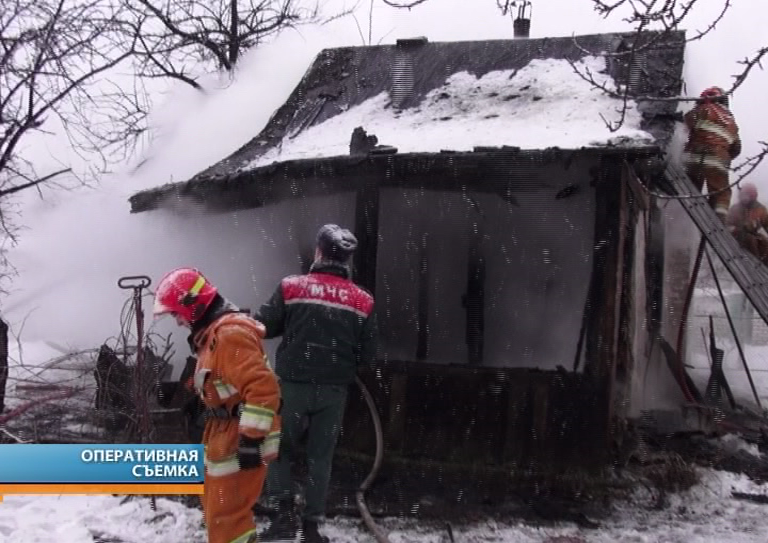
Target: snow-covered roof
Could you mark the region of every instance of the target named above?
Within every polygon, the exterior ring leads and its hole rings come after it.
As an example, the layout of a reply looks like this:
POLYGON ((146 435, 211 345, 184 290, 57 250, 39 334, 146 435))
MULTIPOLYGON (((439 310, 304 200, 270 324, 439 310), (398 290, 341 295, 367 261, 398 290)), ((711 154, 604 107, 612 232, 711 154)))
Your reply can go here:
MULTIPOLYGON (((622 127, 612 132, 606 124, 618 121, 621 114, 622 100, 608 96, 578 75, 570 63, 563 59, 535 59, 520 70, 499 70, 477 77, 465 71, 450 75, 443 85, 430 91, 418 106, 400 110, 393 108, 390 93, 386 91, 292 137, 288 136, 261 156, 243 165, 241 171, 278 161, 348 155, 351 134, 358 125, 377 137, 379 143, 394 146, 401 152, 439 152, 443 150, 470 151, 479 146, 512 146, 524 149, 544 149, 550 147, 569 149, 609 145, 646 146, 655 144, 654 136, 641 128, 643 119, 634 101, 630 101, 622 127)), ((589 56, 575 63, 577 70, 594 74, 599 83, 611 88, 615 86, 613 78, 606 74, 606 58, 589 56)))
MULTIPOLYGON (((191 178, 190 184, 238 180, 245 176, 255 183, 264 167, 293 160, 326 160, 332 157, 349 157, 352 132, 357 126, 378 137, 378 144, 395 147, 399 157, 406 153, 471 152, 479 147, 515 147, 525 150, 559 149, 664 147, 671 137, 677 104, 673 101, 629 101, 622 128, 612 133, 605 124, 619 119, 623 101, 605 94, 576 74, 571 63, 591 74, 610 89, 627 83, 626 57, 616 55, 635 34, 599 34, 577 37, 459 42, 421 43, 328 49, 321 52, 285 104, 278 109, 261 132, 233 154, 191 178), (398 84, 405 81, 408 90, 402 98, 398 84), (393 94, 399 102, 393 106, 393 94)), ((665 97, 678 95, 681 89, 684 45, 684 31, 667 34, 646 33, 650 46, 643 49, 639 93, 665 97)), ((185 192, 165 187, 154 191, 185 192)))

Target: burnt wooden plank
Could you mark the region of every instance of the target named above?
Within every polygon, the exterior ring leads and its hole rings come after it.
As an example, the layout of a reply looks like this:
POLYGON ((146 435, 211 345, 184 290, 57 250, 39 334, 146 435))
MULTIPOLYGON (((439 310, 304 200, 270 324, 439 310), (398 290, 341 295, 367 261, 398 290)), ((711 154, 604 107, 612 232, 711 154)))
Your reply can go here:
POLYGON ((590 160, 602 156, 634 160, 658 155, 660 151, 655 145, 641 148, 616 149, 592 148, 576 150, 547 149, 543 150, 506 150, 474 152, 410 153, 382 156, 351 157, 347 156, 286 161, 252 170, 238 172, 230 177, 201 178, 184 183, 170 184, 137 193, 129 198, 132 213, 164 208, 204 206, 207 211, 218 212, 255 208, 289 199, 324 195, 358 190, 361 177, 375 176, 380 186, 385 186, 432 190, 494 192, 505 198, 526 185, 526 179, 545 164, 554 163, 570 164, 577 157, 590 160))
POLYGON ((388 445, 388 449, 392 451, 401 451, 403 447, 405 439, 406 417, 408 407, 407 400, 408 374, 399 373, 391 376, 391 389, 389 401, 389 415, 386 427, 386 438, 388 445))
POLYGON ((468 350, 468 361, 470 365, 482 365, 484 353, 485 305, 485 291, 486 269, 485 259, 481 247, 483 236, 482 225, 481 221, 476 221, 473 225, 474 229, 471 235, 469 253, 467 261, 467 276, 466 291, 463 302, 466 314, 466 321, 465 340, 468 350))
POLYGON ((636 206, 641 210, 646 211, 650 209, 650 197, 647 190, 630 165, 625 161, 622 166, 622 175, 626 182, 631 192, 633 203, 636 206))
MULTIPOLYGON (((631 179, 635 177, 632 171, 625 163, 622 172, 624 179, 622 200, 626 209, 623 213, 622 224, 625 238, 622 260, 621 295, 619 325, 618 353, 615 377, 616 388, 614 392, 614 406, 629 405, 625 400, 629 399, 631 384, 631 379, 634 372, 633 344, 640 339, 635 337, 634 326, 636 321, 635 308, 636 304, 644 301, 635 299, 639 296, 645 297, 647 293, 638 291, 638 283, 639 279, 636 275, 638 258, 644 266, 643 254, 636 254, 637 240, 639 233, 639 226, 640 212, 648 210, 648 201, 642 202, 636 197, 636 193, 632 189, 631 179)), ((642 285, 644 290, 648 287, 645 281, 642 285)), ((621 418, 625 413, 616 413, 621 418)))
POLYGON ((627 227, 629 220, 627 185, 623 172, 623 164, 610 161, 607 167, 609 179, 616 176, 617 183, 618 221, 616 228, 617 241, 615 251, 615 258, 612 279, 612 297, 608 299, 606 319, 606 326, 610 335, 609 350, 604 354, 605 358, 602 363, 607 367, 607 373, 609 388, 608 420, 612 419, 615 412, 616 403, 622 395, 617 393, 617 372, 626 361, 619 359, 624 353, 620 348, 622 326, 626 325, 627 313, 623 312, 622 300, 625 294, 627 276, 625 264, 627 239, 627 227), (611 325, 607 324, 610 317, 611 325))
POLYGON ((521 426, 526 408, 527 396, 527 388, 526 384, 516 380, 506 383, 506 394, 507 400, 504 424, 504 430, 503 461, 518 463, 522 460, 520 432, 525 430, 521 426))
POLYGON ((597 413, 595 421, 599 434, 596 438, 605 445, 610 436, 608 430, 613 411, 613 395, 619 332, 621 289, 623 270, 622 264, 625 235, 622 221, 626 220, 624 202, 625 186, 622 181, 621 162, 605 157, 596 173, 596 201, 595 248, 593 270, 594 288, 590 302, 591 317, 588 324, 585 371, 597 388, 607 391, 606 398, 594 407, 597 413))
POLYGON ((428 355, 429 337, 429 279, 428 236, 425 231, 422 235, 420 251, 420 262, 418 274, 418 299, 417 322, 417 343, 415 356, 417 360, 422 360, 426 359, 428 355))
MULTIPOLYGON (((605 461, 604 429, 607 394, 588 377, 579 373, 519 368, 478 368, 413 362, 396 364, 377 362, 374 366, 363 371, 361 376, 369 387, 379 408, 385 435, 386 459, 420 460, 482 466, 506 465, 513 470, 561 473, 570 469, 602 469, 605 461)), ((345 453, 372 455, 375 445, 369 414, 364 404, 351 393, 339 447, 345 453)))
POLYGON ((532 440, 535 444, 535 455, 543 461, 548 461, 551 451, 547 448, 548 442, 548 420, 550 383, 546 382, 539 382, 534 385, 532 397, 532 440))

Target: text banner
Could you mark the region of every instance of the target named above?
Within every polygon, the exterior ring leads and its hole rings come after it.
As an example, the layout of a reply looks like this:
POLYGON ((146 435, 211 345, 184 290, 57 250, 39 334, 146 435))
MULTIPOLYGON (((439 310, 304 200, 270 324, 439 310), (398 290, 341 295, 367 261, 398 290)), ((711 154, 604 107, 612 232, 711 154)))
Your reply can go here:
POLYGON ((78 485, 130 484, 149 485, 199 485, 203 483, 204 471, 203 446, 188 444, 101 444, 93 445, 71 444, 1 444, 0 449, 0 485, 78 485))

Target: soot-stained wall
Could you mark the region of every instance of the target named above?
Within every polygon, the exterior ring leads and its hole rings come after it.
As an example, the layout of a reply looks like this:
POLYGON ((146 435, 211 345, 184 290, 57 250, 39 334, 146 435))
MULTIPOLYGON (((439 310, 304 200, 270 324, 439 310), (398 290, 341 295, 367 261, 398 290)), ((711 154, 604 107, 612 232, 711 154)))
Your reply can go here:
POLYGON ((467 289, 471 246, 476 243, 485 262, 484 301, 484 365, 503 367, 534 367, 553 370, 557 366, 572 367, 589 284, 593 253, 595 194, 589 169, 594 163, 576 160, 567 169, 561 164, 544 165, 529 174, 514 191, 511 201, 493 193, 464 193, 392 188, 383 189, 381 195, 376 291, 381 332, 381 356, 391 360, 417 360, 420 302, 428 321, 427 363, 468 364, 469 352, 466 342, 467 315, 463 302, 467 289))

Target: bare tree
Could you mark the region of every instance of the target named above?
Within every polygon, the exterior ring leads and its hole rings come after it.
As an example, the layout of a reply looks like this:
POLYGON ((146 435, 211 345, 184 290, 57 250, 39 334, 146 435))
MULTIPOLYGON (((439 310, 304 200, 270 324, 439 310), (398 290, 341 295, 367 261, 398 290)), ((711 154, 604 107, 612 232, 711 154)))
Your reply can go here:
POLYGON ((137 76, 150 79, 167 78, 181 81, 199 90, 203 90, 199 75, 219 71, 230 72, 234 70, 243 53, 287 29, 311 23, 323 23, 348 13, 348 11, 323 18, 316 2, 303 0, 124 0, 126 7, 133 15, 133 20, 126 23, 130 39, 137 38, 139 46, 136 55, 138 61, 137 76))
MULTIPOLYGON (((147 116, 152 106, 151 93, 145 86, 151 79, 166 78, 181 81, 201 91, 200 75, 217 71, 233 71, 244 51, 259 45, 283 30, 314 22, 326 22, 347 12, 323 18, 315 0, 114 0, 6 0, 0 13, 0 198, 29 189, 59 182, 65 174, 75 175, 67 163, 59 169, 39 175, 34 166, 20 151, 38 133, 67 133, 74 151, 86 157, 92 174, 103 173, 113 163, 133 156, 138 144, 149 139, 147 116), (128 67, 121 74, 117 67, 128 67)), ((14 231, 5 221, 8 214, 0 211, 0 222, 8 235, 14 231)))
MULTIPOLYGON (((21 152, 24 142, 36 133, 56 130, 62 127, 80 148, 87 146, 87 141, 77 141, 79 136, 85 135, 88 124, 83 122, 92 108, 97 93, 96 87, 105 74, 130 57, 133 52, 132 45, 119 44, 116 40, 117 7, 107 0, 5 0, 0 15, 0 199, 19 192, 53 182, 72 169, 65 165, 56 171, 39 176, 32 161, 24 158, 21 152)), ((3 224, 7 234, 12 233, 7 224, 3 224)), ((0 210, 0 220, 5 217, 0 210)))
MULTIPOLYGON (((636 66, 640 56, 650 49, 668 40, 671 33, 680 29, 688 19, 700 0, 618 0, 610 2, 599 0, 590 0, 595 10, 603 17, 616 16, 625 10, 623 20, 633 26, 633 36, 626 49, 608 55, 627 67, 636 66), (649 34, 647 30, 656 30, 657 34, 649 34)), ((635 93, 635 86, 628 81, 611 88, 600 82, 589 70, 580 68, 574 61, 570 63, 577 74, 594 87, 613 97, 621 100, 621 105, 618 110, 619 120, 612 122, 605 121, 610 131, 617 131, 623 126, 630 101, 659 101, 692 102, 697 101, 699 97, 677 96, 643 96, 635 93)), ((768 47, 763 47, 751 55, 737 62, 741 70, 732 76, 732 83, 725 93, 730 96, 744 83, 755 67, 761 67, 761 61, 768 53, 768 47)), ((736 185, 753 172, 768 155, 768 142, 760 141, 761 150, 756 154, 746 158, 732 168, 737 177, 731 185, 736 185)), ((687 42, 700 40, 708 36, 727 15, 732 6, 732 0, 724 0, 722 8, 718 14, 704 29, 698 30, 686 38, 687 42)), ((595 55, 606 55, 606 53, 589 51, 579 46, 584 53, 595 55)), ((628 73, 628 80, 633 76, 628 73)))

